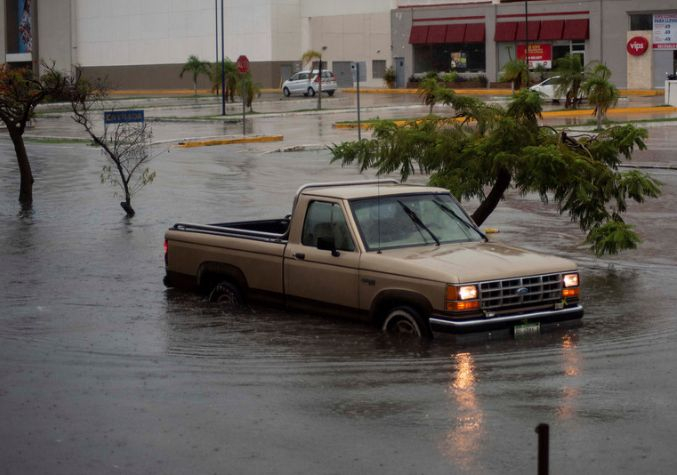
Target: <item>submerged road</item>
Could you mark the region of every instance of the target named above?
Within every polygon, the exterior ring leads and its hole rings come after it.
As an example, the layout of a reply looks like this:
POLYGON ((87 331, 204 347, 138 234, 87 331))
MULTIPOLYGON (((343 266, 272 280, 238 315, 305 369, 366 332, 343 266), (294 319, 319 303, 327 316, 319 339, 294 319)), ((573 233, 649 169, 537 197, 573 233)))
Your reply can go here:
MULTIPOLYGON (((677 300, 672 285, 677 277, 676 222, 677 173, 663 168, 650 171, 665 184, 663 198, 632 208, 628 216, 645 240, 639 249, 614 258, 595 259, 588 252, 579 229, 541 204, 537 197, 509 195, 485 225, 501 230, 493 239, 572 258, 581 266, 586 314, 581 326, 554 328, 539 335, 517 340, 499 332, 458 339, 441 336, 431 342, 404 344, 389 339, 365 324, 257 307, 228 312, 191 294, 163 288, 162 242, 164 230, 176 221, 212 222, 287 215, 295 189, 306 182, 365 178, 352 169, 330 164, 327 151, 270 153, 273 143, 192 149, 157 148, 156 181, 136 195, 137 217, 125 219, 111 188, 98 182, 103 161, 99 150, 83 144, 28 144, 36 179, 34 213, 17 216, 18 175, 10 141, 1 140, 0 153, 0 473, 101 474, 267 473, 522 474, 536 471, 536 424, 545 422, 551 425, 551 468, 553 473, 673 474, 675 464, 674 442, 677 438, 677 344, 677 300)), ((292 143, 330 143, 345 136, 317 118, 261 119, 252 126, 283 128, 292 143)), ((649 151, 638 154, 634 163, 644 166, 676 166, 674 126, 650 127, 649 151)), ((34 132, 49 135, 60 119, 44 119, 34 132)), ((177 136, 173 124, 155 129, 159 136, 177 136)), ((183 130, 208 135, 200 125, 183 130)))

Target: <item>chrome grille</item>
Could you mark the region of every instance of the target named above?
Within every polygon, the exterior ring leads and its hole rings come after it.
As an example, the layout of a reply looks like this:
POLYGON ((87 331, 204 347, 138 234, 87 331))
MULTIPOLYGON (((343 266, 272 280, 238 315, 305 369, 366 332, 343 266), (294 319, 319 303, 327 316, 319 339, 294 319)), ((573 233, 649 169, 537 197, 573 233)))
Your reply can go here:
POLYGON ((481 307, 486 310, 532 305, 555 302, 561 300, 562 278, 561 274, 541 275, 485 282, 479 283, 481 307))

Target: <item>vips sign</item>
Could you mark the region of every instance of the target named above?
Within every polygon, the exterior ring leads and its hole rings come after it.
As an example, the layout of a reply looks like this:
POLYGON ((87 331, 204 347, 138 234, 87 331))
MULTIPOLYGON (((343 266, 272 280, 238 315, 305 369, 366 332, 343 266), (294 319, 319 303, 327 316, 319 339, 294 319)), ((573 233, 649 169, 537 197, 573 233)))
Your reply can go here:
POLYGON ((629 40, 626 46, 626 49, 629 54, 635 56, 639 56, 643 55, 647 51, 649 47, 649 43, 647 39, 643 37, 639 36, 635 36, 629 40))
POLYGON ((653 17, 653 49, 658 49, 677 50, 677 14, 655 14, 653 17))
MULTIPOLYGON (((541 66, 547 69, 552 69, 552 44, 544 44, 534 43, 528 45, 529 50, 528 53, 528 64, 529 68, 534 68, 541 66)), ((523 61, 526 59, 526 44, 517 44, 517 58, 523 61)))

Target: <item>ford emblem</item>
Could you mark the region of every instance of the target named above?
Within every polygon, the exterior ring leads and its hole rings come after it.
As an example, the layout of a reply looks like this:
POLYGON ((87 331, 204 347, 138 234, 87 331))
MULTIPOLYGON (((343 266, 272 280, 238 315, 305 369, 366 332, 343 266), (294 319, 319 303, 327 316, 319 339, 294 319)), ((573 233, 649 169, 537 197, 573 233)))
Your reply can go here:
POLYGON ((523 287, 516 289, 516 294, 519 295, 523 295, 521 296, 528 294, 529 292, 528 288, 524 287, 523 287))

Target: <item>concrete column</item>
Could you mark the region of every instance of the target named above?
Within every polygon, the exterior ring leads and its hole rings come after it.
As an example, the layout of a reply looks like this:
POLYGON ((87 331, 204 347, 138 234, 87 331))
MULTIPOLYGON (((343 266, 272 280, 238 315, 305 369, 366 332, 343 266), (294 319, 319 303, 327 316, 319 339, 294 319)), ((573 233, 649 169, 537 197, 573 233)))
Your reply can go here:
POLYGON ((652 41, 652 31, 627 31, 626 45, 629 39, 636 36, 640 36, 646 38, 649 43, 649 48, 642 56, 634 56, 626 52, 627 62, 627 87, 630 89, 651 89, 653 86, 653 51, 651 47, 652 41))
POLYGON ((5 0, 0 0, 0 64, 5 63, 6 47, 6 40, 7 28, 5 14, 5 0))

